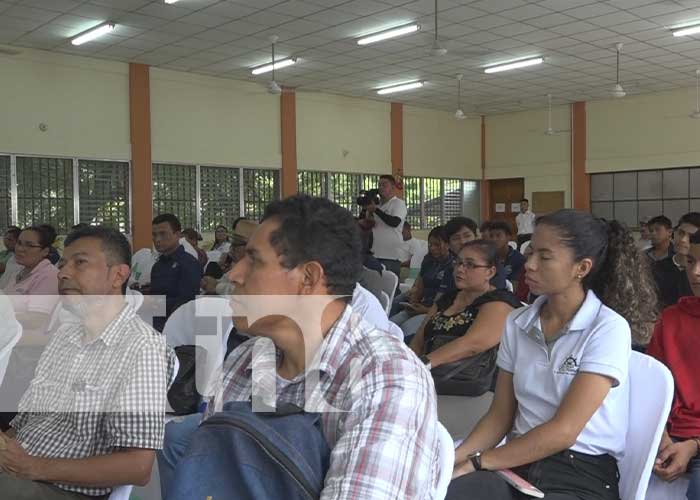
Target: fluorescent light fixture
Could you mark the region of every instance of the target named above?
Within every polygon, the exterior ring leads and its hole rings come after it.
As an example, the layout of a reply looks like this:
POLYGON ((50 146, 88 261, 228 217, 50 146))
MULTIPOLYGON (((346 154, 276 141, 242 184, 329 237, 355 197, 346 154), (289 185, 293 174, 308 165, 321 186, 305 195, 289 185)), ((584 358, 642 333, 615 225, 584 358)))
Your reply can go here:
MULTIPOLYGON (((278 60, 274 63, 274 69, 277 70, 293 65, 297 62, 297 58, 288 58, 284 59, 278 60)), ((251 71, 253 75, 257 75, 273 71, 273 64, 270 63, 253 69, 251 71)))
POLYGON ((486 73, 494 73, 527 67, 536 65, 540 64, 544 62, 544 57, 536 57, 496 65, 485 68, 484 71, 486 73))
POLYGON ((672 33, 674 37, 678 37, 687 36, 700 33, 700 23, 695 25, 689 26, 673 29, 672 33))
POLYGON ((381 41, 397 37, 416 32, 420 30, 420 24, 409 24, 411 25, 402 26, 379 32, 356 40, 358 45, 367 45, 381 41))
POLYGON ((115 25, 112 23, 105 23, 87 31, 72 39, 71 42, 73 45, 78 46, 93 40, 110 32, 114 29, 115 25))
POLYGON ((165 4, 173 4, 177 2, 179 0, 164 0, 165 4))
POLYGON ((411 90, 420 88, 424 86, 424 81, 414 81, 416 82, 411 82, 395 85, 388 87, 382 88, 377 90, 377 94, 382 95, 411 90))

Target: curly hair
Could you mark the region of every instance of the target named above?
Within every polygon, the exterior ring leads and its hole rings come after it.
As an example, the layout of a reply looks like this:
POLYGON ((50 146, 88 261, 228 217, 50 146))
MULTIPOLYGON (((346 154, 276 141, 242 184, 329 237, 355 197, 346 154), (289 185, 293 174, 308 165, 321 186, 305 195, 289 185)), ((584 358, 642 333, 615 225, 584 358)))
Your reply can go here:
POLYGON ((564 245, 573 251, 575 261, 590 257, 594 263, 591 270, 582 283, 585 290, 591 289, 605 305, 611 308, 627 320, 630 326, 634 344, 645 345, 649 342, 659 310, 656 287, 652 277, 649 261, 637 248, 632 234, 628 228, 615 220, 608 222, 583 212, 567 209, 537 218, 536 225, 545 224, 555 229, 559 234, 564 245))

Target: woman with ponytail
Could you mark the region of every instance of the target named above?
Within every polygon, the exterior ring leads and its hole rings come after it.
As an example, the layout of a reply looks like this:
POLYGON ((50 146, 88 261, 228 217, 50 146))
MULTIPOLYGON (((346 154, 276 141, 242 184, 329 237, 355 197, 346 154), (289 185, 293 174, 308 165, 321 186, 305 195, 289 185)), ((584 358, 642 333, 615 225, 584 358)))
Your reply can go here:
POLYGON ((513 311, 508 318, 498 354, 499 373, 492 407, 456 452, 454 477, 447 494, 447 500, 507 500, 521 498, 520 494, 493 471, 510 469, 543 491, 547 500, 619 500, 617 461, 622 457, 626 442, 628 406, 628 367, 632 341, 646 343, 655 318, 655 292, 650 275, 629 231, 616 221, 608 222, 575 210, 562 210, 538 219, 531 243, 532 253, 525 266, 525 282, 538 298, 531 306, 513 311), (506 436, 506 445, 497 447, 506 436))

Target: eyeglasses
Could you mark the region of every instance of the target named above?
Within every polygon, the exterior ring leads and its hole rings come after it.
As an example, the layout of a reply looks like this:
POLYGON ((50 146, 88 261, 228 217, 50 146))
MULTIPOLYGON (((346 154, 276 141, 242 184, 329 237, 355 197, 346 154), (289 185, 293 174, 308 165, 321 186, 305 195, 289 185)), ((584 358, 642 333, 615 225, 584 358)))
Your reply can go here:
POLYGON ((454 268, 457 269, 461 266, 464 266, 466 269, 471 270, 479 268, 487 268, 494 267, 489 265, 481 265, 477 264, 470 260, 465 260, 458 258, 456 258, 453 263, 454 268))
POLYGON ((28 242, 20 240, 19 239, 16 243, 17 248, 18 247, 31 248, 42 248, 42 245, 28 242))

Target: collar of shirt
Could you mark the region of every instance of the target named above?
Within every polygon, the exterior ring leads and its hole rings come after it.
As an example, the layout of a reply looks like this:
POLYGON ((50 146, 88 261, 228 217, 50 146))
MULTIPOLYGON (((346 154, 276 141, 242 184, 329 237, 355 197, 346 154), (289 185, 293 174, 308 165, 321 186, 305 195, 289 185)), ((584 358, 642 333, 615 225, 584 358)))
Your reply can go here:
MULTIPOLYGON (((587 329, 593 322, 597 316, 603 304, 593 291, 589 290, 581 306, 569 323, 568 322, 567 332, 582 331, 587 329)), ((540 309, 548 299, 546 295, 537 298, 531 307, 525 308, 514 320, 515 324, 524 332, 529 332, 534 328, 540 329, 540 309)))
POLYGON ((173 261, 177 260, 186 253, 185 248, 181 245, 179 245, 177 249, 173 252, 170 254, 161 254, 158 259, 164 261, 173 260, 173 261))
POLYGON ((32 276, 41 272, 46 268, 53 265, 49 260, 45 258, 40 261, 26 276, 25 275, 22 281, 23 281, 32 276))
MULTIPOLYGON (((93 343, 99 340, 109 347, 115 343, 129 330, 124 326, 134 319, 135 312, 131 304, 125 303, 125 305, 115 318, 110 322, 100 335, 89 343, 93 343)), ((77 345, 83 347, 82 339, 85 333, 84 325, 80 324, 78 328, 71 329, 69 333, 69 342, 77 345)))

